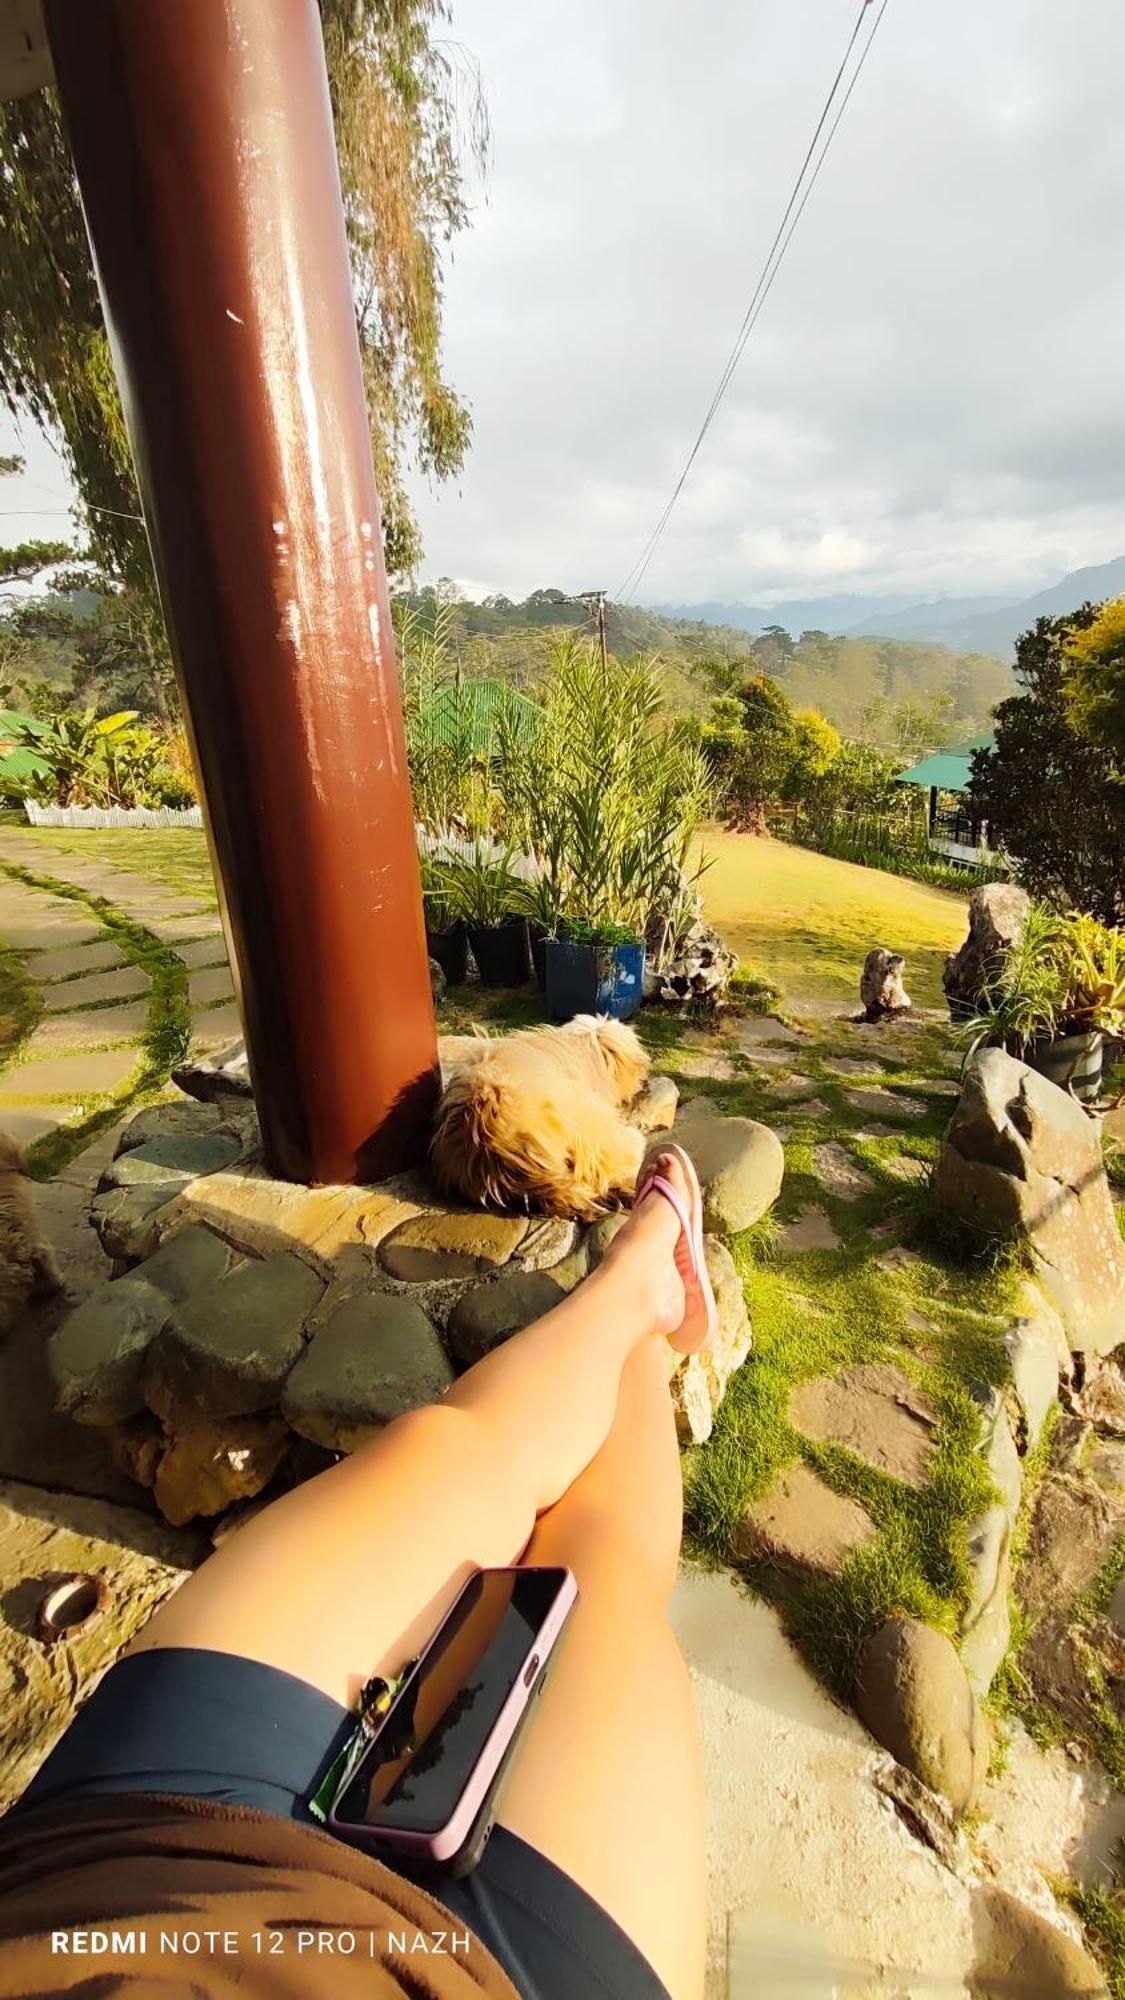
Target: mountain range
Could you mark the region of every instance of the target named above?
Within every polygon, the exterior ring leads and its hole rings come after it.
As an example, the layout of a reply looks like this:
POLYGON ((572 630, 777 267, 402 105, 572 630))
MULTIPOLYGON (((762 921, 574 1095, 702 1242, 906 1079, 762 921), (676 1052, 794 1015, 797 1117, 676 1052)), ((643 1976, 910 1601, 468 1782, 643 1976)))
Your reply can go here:
POLYGON ((795 636, 806 630, 821 630, 834 636, 883 637, 942 644, 957 652, 978 652, 1011 658, 1017 638, 1041 616, 1066 614, 1087 601, 1098 602, 1125 594, 1125 560, 1125 555, 1106 563, 1078 568, 1038 594, 1019 599, 996 596, 947 597, 924 603, 904 595, 865 596, 860 594, 789 600, 766 607, 737 603, 706 603, 653 606, 657 614, 760 633, 770 625, 779 625, 795 636))

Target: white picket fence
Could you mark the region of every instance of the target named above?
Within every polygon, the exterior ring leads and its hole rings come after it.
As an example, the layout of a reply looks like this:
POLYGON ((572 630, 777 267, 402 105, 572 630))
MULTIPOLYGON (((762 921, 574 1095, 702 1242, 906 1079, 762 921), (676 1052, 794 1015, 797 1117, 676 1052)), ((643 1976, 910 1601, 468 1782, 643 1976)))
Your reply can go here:
POLYGON ((133 828, 150 830, 163 829, 201 829, 203 824, 200 806, 178 809, 165 807, 154 809, 41 806, 31 799, 24 799, 24 807, 30 824, 34 826, 79 829, 133 828))
MULTIPOLYGON (((484 835, 474 840, 450 834, 436 835, 417 822, 416 835, 419 852, 439 860, 470 859, 478 858, 484 862, 500 862, 505 852, 502 844, 484 835)), ((509 867, 512 875, 529 883, 537 881, 543 873, 542 867, 534 857, 516 849, 509 855, 509 867)))

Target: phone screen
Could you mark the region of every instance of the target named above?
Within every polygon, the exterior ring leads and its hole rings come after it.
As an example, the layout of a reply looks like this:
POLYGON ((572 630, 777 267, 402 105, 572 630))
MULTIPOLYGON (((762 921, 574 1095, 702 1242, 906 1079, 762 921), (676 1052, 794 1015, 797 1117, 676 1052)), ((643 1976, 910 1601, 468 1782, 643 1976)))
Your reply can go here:
POLYGON ((533 1642, 563 1583, 565 1570, 533 1569, 482 1571, 464 1589, 434 1640, 404 1684, 375 1741, 335 1805, 334 1817, 353 1824, 373 1824, 421 1834, 437 1833, 448 1823, 508 1695, 527 1665, 533 1642))

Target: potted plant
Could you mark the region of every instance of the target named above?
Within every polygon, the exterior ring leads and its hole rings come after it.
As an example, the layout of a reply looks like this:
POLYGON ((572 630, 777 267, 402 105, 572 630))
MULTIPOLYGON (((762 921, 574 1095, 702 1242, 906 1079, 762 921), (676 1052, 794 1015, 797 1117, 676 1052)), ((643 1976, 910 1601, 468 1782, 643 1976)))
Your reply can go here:
POLYGON ((440 965, 449 985, 462 985, 467 978, 468 938, 465 921, 457 912, 455 905, 457 886, 448 862, 426 853, 419 855, 428 954, 440 965))
POLYGON ((541 990, 546 988, 546 954, 548 941, 558 936, 564 919, 565 894, 558 876, 546 871, 532 881, 520 883, 518 889, 519 904, 527 916, 532 965, 541 990))
POLYGON ((550 1012, 562 1022, 582 1013, 604 1014, 620 1020, 631 1018, 640 1008, 644 994, 645 943, 634 928, 609 921, 593 922, 578 918, 563 920, 559 936, 545 940, 545 985, 550 1012))
POLYGON ((529 942, 527 917, 520 908, 520 885, 512 870, 513 850, 509 847, 500 852, 478 837, 469 856, 452 858, 447 865, 452 907, 466 923, 468 942, 478 967, 482 984, 492 987, 514 987, 526 984, 529 976, 529 942))
POLYGON ((974 1047, 985 1041, 1007 1049, 1084 1103, 1096 1100, 1101 1088, 1104 1035, 1119 1035, 1125 1027, 1125 938, 1081 913, 1063 916, 1042 904, 1031 905, 1021 941, 1004 955, 986 985, 979 1005, 963 1031, 974 1047))

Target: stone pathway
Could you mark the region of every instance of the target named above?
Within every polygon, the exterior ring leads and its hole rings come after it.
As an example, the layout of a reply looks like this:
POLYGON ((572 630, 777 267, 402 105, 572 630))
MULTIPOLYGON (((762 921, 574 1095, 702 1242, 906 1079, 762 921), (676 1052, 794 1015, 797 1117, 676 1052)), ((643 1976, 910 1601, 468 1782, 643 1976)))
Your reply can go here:
POLYGON ((775 1610, 746 1596, 730 1576, 687 1569, 677 1583, 669 1616, 689 1665, 702 1730, 708 1825, 710 1924, 709 2000, 775 2000, 791 1994, 810 2000, 922 2000, 1005 1991, 1050 2000, 1096 1991, 1073 1917, 1061 1916, 1050 1884, 1069 1875, 1084 1883, 1104 1881, 1125 1826, 1125 1804, 1096 1769, 1040 1749, 1017 1727, 1004 1773, 988 1782, 981 1801, 980 1859, 956 1842, 945 1860, 920 1839, 894 1802, 896 1768, 849 1713, 833 1704, 789 1645, 775 1610))
MULTIPOLYGON (((0 1074, 0 1125, 27 1146, 64 1124, 79 1124, 91 1104, 123 1089, 142 1057, 152 984, 145 969, 129 961, 118 938, 100 919, 95 907, 0 875, 0 939, 26 955, 25 964, 38 992, 41 1017, 19 1052, 19 1061, 0 1074)), ((165 887, 142 874, 83 858, 80 852, 60 851, 27 832, 0 831, 0 861, 104 899, 151 933, 186 967, 193 1045, 203 1053, 225 1046, 241 1032, 221 924, 212 903, 165 887)))

